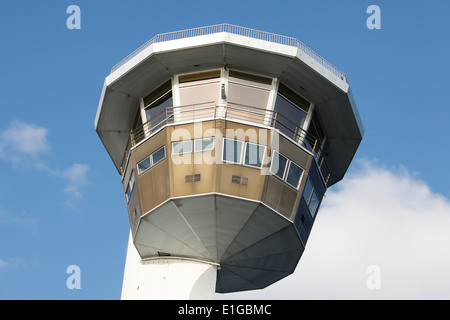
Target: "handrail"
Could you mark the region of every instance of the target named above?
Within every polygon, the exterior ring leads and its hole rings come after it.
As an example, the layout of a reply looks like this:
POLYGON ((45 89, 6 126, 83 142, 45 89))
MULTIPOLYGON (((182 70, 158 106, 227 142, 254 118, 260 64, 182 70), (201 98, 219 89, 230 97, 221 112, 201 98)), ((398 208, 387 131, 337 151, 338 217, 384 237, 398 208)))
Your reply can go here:
POLYGON ((299 49, 342 80, 347 81, 345 74, 338 69, 310 48, 300 41, 294 38, 272 33, 224 23, 225 24, 220 24, 171 32, 159 34, 155 36, 142 45, 118 63, 111 69, 111 74, 138 54, 151 45, 155 43, 184 39, 198 36, 215 34, 216 33, 228 33, 280 44, 298 48, 299 49))

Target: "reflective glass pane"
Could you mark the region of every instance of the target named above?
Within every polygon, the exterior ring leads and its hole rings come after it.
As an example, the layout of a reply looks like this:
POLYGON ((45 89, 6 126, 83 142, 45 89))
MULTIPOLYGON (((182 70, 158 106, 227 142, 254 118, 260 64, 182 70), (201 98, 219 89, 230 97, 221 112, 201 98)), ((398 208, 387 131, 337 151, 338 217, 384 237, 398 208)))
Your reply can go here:
POLYGON ((313 187, 311 182, 309 178, 308 177, 306 184, 305 188, 304 189, 303 196, 308 206, 309 204, 313 190, 313 187))
POLYGON ((290 162, 289 168, 286 177, 286 182, 295 188, 298 188, 301 176, 303 172, 303 169, 292 162, 290 162))
POLYGON ((311 212, 312 217, 314 217, 316 213, 318 207, 319 201, 316 194, 314 190, 313 190, 309 206, 310 214, 311 212))
POLYGON ((194 140, 194 151, 209 151, 214 149, 214 139, 213 137, 209 137, 209 138, 198 139, 194 140))
POLYGON ((147 121, 151 121, 151 126, 157 125, 157 124, 165 119, 165 113, 163 112, 165 109, 173 106, 172 92, 170 91, 162 96, 152 103, 145 109, 147 120, 147 121))
POLYGON ((129 183, 126 191, 127 202, 130 200, 131 196, 131 191, 129 183))
POLYGON ((256 167, 261 168, 265 151, 265 146, 263 146, 255 144, 247 143, 246 146, 244 164, 256 167))
POLYGON ((193 152, 192 151, 192 141, 190 140, 184 140, 186 141, 174 142, 172 143, 173 153, 175 155, 189 153, 193 152))
POLYGON ((131 191, 133 189, 135 182, 134 172, 132 170, 131 172, 130 179, 129 183, 131 187, 131 191))
POLYGON ((148 157, 146 158, 137 164, 138 172, 140 174, 148 169, 151 165, 150 161, 150 157, 148 157))
POLYGON ((242 150, 243 142, 241 141, 234 140, 228 139, 224 139, 223 152, 223 161, 230 162, 239 163, 241 162, 242 150))
POLYGON ((276 99, 274 110, 278 113, 277 118, 277 122, 275 125, 275 127, 288 136, 292 138, 296 137, 300 134, 299 130, 303 125, 306 118, 306 113, 288 100, 284 96, 278 95, 276 99))
POLYGON ((163 147, 161 148, 152 154, 152 163, 153 165, 157 163, 163 159, 165 158, 165 147, 163 147))
POLYGON ((281 155, 277 152, 274 152, 272 156, 270 169, 271 173, 282 179, 284 178, 284 174, 287 163, 287 158, 281 155))

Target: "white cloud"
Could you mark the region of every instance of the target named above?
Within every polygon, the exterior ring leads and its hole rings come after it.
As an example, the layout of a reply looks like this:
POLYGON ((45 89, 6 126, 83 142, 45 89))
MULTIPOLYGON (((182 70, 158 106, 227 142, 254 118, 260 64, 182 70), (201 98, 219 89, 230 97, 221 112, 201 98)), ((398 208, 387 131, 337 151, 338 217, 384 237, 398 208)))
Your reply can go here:
POLYGON ((227 295, 218 295, 217 298, 244 299, 450 299, 450 215, 450 201, 443 196, 432 192, 426 184, 403 168, 386 169, 368 161, 359 161, 357 172, 347 176, 340 183, 328 190, 319 212, 304 253, 294 274, 265 289, 227 295), (380 271, 380 289, 368 289, 367 282, 373 274, 367 273, 369 266, 378 266, 380 271))
POLYGON ((29 124, 19 121, 13 121, 4 131, 0 131, 0 159, 10 162, 15 166, 19 164, 24 167, 48 173, 52 176, 62 179, 67 183, 63 190, 66 193, 71 197, 66 202, 69 206, 74 207, 76 201, 82 199, 82 189, 89 184, 87 173, 90 167, 85 164, 72 164, 64 171, 50 168, 46 162, 42 160, 41 155, 49 151, 50 147, 47 139, 48 129, 39 126, 35 124, 29 124), (29 156, 33 157, 33 161, 28 161, 29 156))
POLYGON ((75 200, 80 200, 82 197, 82 189, 89 184, 88 177, 89 166, 85 164, 74 164, 67 169, 59 174, 61 177, 67 181, 67 184, 63 191, 71 196, 67 204, 71 206, 73 205, 75 200))
POLYGON ((34 124, 27 124, 20 121, 13 121, 5 131, 0 134, 0 138, 2 147, 0 151, 5 150, 15 153, 11 155, 14 156, 18 153, 22 155, 35 156, 47 152, 49 149, 47 138, 48 131, 46 128, 40 127, 34 124))
POLYGON ((6 267, 7 265, 6 261, 5 263, 1 258, 0 261, 0 268, 6 267))

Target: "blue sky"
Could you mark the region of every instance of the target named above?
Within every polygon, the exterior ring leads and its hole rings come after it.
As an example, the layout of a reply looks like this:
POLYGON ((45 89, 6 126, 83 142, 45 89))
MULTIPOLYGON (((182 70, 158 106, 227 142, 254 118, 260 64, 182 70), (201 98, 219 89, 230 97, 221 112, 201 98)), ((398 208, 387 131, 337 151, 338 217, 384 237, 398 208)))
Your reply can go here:
POLYGON ((294 275, 266 290, 219 297, 248 298, 284 298, 283 291, 295 298, 321 297, 342 298, 450 298, 450 276, 441 269, 433 271, 435 278, 430 278, 430 266, 450 267, 450 237, 443 226, 450 224, 450 205, 448 127, 450 116, 450 19, 450 1, 426 1, 331 1, 172 1, 170 5, 161 1, 21 1, 3 0, 0 5, 0 166, 4 175, 0 190, 0 299, 120 299, 129 226, 121 180, 94 129, 94 120, 104 80, 114 65, 156 34, 221 23, 228 23, 289 36, 299 39, 344 72, 347 76, 365 128, 365 136, 346 179, 328 190, 305 253, 294 275), (366 268, 376 264, 381 270, 382 288, 370 291, 366 286, 366 268), (81 8, 81 30, 70 30, 66 27, 67 7, 74 4, 81 8), (381 30, 368 30, 366 8, 373 3, 381 8, 381 30), (66 268, 77 264, 81 271, 81 290, 68 290, 66 268), (338 237, 343 245, 330 249, 331 236, 338 237), (359 227, 378 231, 371 236, 357 231, 359 227), (338 282, 339 275, 354 287, 338 282), (349 269, 345 261, 351 261, 357 269, 349 269), (356 242, 360 247, 349 250, 356 242))

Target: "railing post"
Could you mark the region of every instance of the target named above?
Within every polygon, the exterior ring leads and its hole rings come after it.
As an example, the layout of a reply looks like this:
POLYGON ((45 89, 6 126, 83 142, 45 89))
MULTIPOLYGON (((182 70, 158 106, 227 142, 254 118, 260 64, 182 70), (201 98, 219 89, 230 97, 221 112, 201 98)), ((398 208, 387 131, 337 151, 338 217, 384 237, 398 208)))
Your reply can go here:
POLYGON ((133 131, 132 133, 131 131, 130 136, 130 140, 133 147, 135 144, 133 131))
POLYGON ((315 139, 312 152, 313 152, 314 154, 315 150, 317 144, 317 140, 319 139, 315 139))

